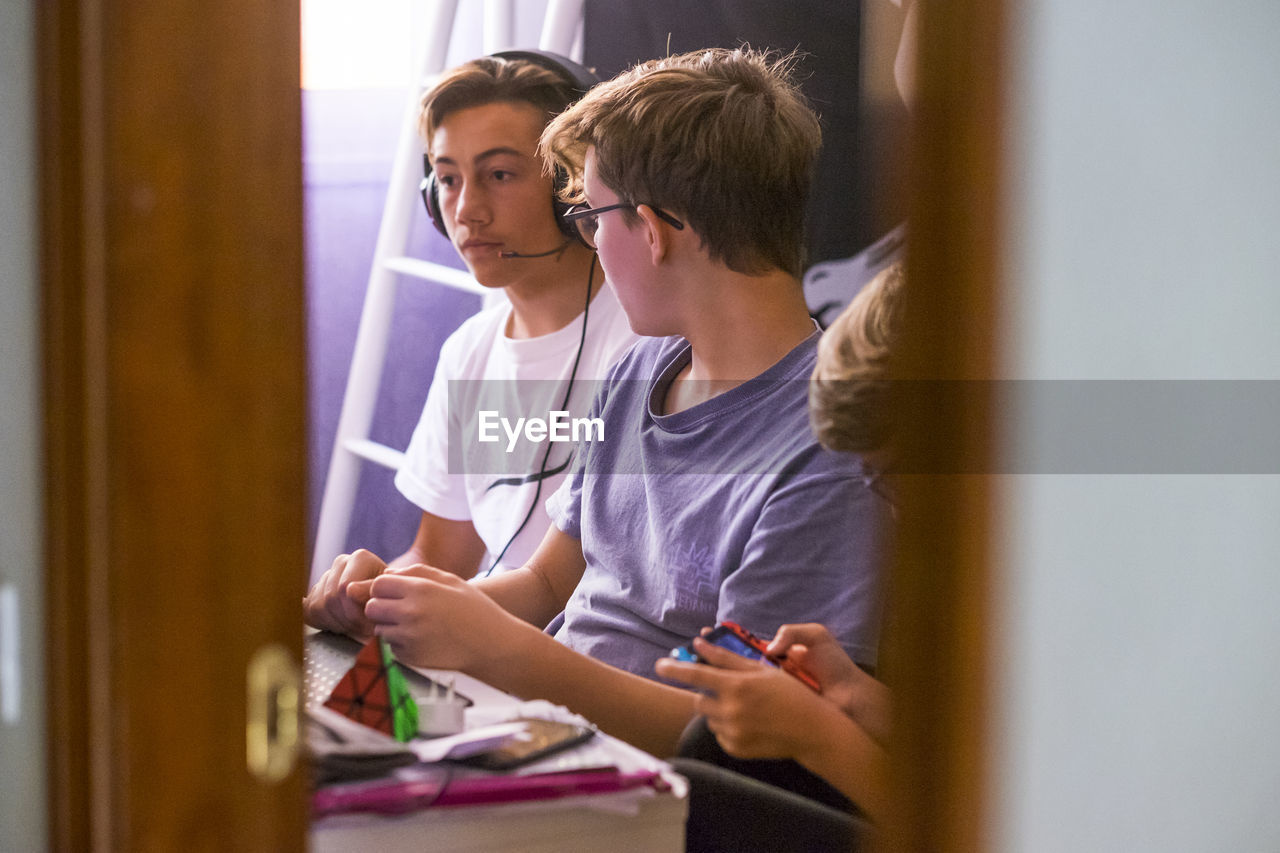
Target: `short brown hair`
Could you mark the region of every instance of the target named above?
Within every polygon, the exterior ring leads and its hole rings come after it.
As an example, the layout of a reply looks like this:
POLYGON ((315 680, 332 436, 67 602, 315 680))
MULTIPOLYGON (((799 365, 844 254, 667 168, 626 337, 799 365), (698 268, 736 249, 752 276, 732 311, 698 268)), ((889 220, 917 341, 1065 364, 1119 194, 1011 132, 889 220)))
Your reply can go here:
POLYGON ((482 57, 461 64, 445 73, 423 96, 419 116, 419 130, 429 147, 436 130, 449 114, 463 109, 495 103, 527 103, 542 111, 547 121, 565 109, 579 94, 565 78, 551 69, 527 60, 492 57, 482 57))
MULTIPOLYGON (((645 62, 600 85, 550 123, 542 136, 541 149, 566 169, 572 178, 564 194, 567 201, 580 201, 582 168, 587 148, 594 147, 600 179, 624 201, 660 207, 683 219, 699 234, 711 256, 738 273, 759 274, 776 268, 798 277, 803 265, 804 217, 813 168, 822 139, 818 120, 790 77, 795 58, 742 48, 704 50, 645 62)), ((634 211, 623 213, 634 223, 634 211)))
POLYGON ((891 438, 888 398, 889 393, 888 362, 901 325, 904 268, 901 262, 896 262, 871 279, 824 333, 819 343, 817 361, 810 386, 810 421, 819 442, 832 450, 867 452, 885 447, 891 438))

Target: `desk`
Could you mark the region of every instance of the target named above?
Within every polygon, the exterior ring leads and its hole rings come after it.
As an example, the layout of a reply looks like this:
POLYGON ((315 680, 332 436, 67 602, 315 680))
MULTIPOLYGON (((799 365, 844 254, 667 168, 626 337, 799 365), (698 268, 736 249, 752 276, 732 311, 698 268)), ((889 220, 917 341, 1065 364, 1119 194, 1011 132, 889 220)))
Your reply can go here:
POLYGON ((687 798, 670 794, 656 795, 643 801, 635 814, 617 814, 606 811, 610 799, 620 795, 607 795, 498 806, 469 806, 425 810, 397 817, 338 816, 316 822, 310 830, 310 850, 314 853, 350 853, 354 851, 453 851, 541 853, 562 853, 566 850, 611 853, 623 851, 683 851, 687 798))
MULTIPOLYGON (((519 851, 523 853, 559 853, 564 850, 616 853, 623 850, 676 851, 684 850, 684 826, 687 813, 687 783, 666 764, 602 732, 577 750, 589 749, 606 754, 618 767, 659 769, 671 789, 662 793, 649 789, 571 797, 535 802, 429 808, 397 816, 354 814, 330 816, 313 822, 308 836, 312 853, 344 853, 367 850, 389 853, 401 851, 519 851)), ((527 712, 532 706, 461 673, 424 669, 418 671, 443 684, 453 680, 457 690, 475 702, 465 713, 466 728, 474 728, 527 712)), ((328 648, 351 655, 357 646, 344 638, 328 639, 328 648)), ((575 750, 562 754, 571 761, 575 750)))

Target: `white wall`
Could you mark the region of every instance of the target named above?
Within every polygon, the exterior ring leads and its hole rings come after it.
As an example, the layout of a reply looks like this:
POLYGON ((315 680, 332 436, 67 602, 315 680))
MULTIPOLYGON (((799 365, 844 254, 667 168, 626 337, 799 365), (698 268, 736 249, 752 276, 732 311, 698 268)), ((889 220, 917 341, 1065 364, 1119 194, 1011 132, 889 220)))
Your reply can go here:
MULTIPOLYGON (((1280 477, 1269 475, 1105 474, 1035 473, 1034 459, 1002 481, 1004 528, 1000 644, 1002 657, 996 733, 996 849, 1008 851, 1280 851, 1280 477)), ((1006 376, 1022 378, 1280 379, 1280 5, 1273 0, 1237 0, 1214 4, 1184 0, 1028 0, 1014 8, 1010 153, 1012 172, 1006 275, 1015 300, 1008 317, 1006 376)), ((1204 385, 1173 385, 1187 402, 1178 427, 1193 433, 1248 414, 1195 406, 1204 385)), ((1056 426, 1031 410, 1014 430, 1013 446, 1027 447, 1056 426)), ((1258 458, 1258 472, 1280 470, 1280 459, 1258 458)), ((1139 413, 1118 428, 1147 429, 1139 413)))
MULTIPOLYGON (((309 89, 367 89, 410 86, 427 40, 423 35, 434 22, 433 5, 406 0, 384 0, 371 4, 354 4, 344 0, 301 0, 302 86, 309 89)), ((507 0, 506 8, 489 0, 458 0, 446 63, 447 68, 491 50, 538 47, 548 0, 507 0), (495 9, 495 29, 485 32, 486 11, 495 9), (507 26, 505 39, 501 26, 507 26)), ((581 33, 575 46, 580 53, 581 33)))
POLYGON ((42 607, 38 367, 37 351, 39 322, 36 272, 33 3, 13 2, 0 5, 0 401, 0 575, 0 766, 5 780, 0 785, 0 848, 37 851, 45 847, 42 632, 42 607), (16 650, 13 646, 15 612, 18 618, 16 650), (6 595, 13 609, 4 611, 6 595), (20 695, 11 693, 16 682, 20 695))

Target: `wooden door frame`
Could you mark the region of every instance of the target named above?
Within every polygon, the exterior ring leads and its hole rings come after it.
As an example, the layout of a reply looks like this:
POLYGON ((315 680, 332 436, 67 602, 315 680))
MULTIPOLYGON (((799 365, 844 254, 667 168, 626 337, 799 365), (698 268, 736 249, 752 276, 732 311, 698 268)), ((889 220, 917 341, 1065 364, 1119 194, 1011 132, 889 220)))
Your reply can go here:
MULTIPOLYGON (((184 4, 53 0, 37 5, 45 409, 48 770, 51 849, 161 850, 242 843, 246 849, 301 850, 306 836, 302 778, 268 790, 244 773, 242 675, 247 656, 271 638, 298 652, 297 592, 305 574, 301 201, 297 7, 248 2, 184 4), (179 646, 161 657, 210 670, 204 680, 175 677, 157 691, 146 630, 159 621, 159 641, 179 646), (217 448, 195 447, 173 436, 217 435, 217 448), (202 583, 222 613, 195 606, 202 583), (198 763, 183 752, 202 739, 198 763), (215 697, 201 683, 231 687, 215 697)), ((981 850, 989 844, 991 493, 988 477, 908 477, 902 489, 903 529, 895 582, 898 630, 889 659, 899 706, 895 767, 897 816, 885 837, 892 850, 981 850)), ((1003 3, 920 0, 921 21, 909 259, 913 299, 901 376, 989 378, 996 359, 1003 3)), ((945 469, 957 460, 979 466, 992 455, 990 400, 904 424, 903 454, 945 469)))
POLYGON ((991 692, 995 681, 992 589, 998 580, 994 567, 995 481, 991 474, 998 447, 992 379, 997 375, 1000 337, 1002 227, 1005 4, 999 0, 919 0, 916 106, 913 113, 907 266, 910 283, 901 357, 893 370, 904 380, 943 380, 948 391, 927 401, 927 414, 921 411, 919 394, 904 394, 898 417, 904 475, 901 479, 901 525, 892 585, 894 621, 885 663, 895 688, 894 817, 885 838, 888 850, 939 853, 993 849, 991 692))
POLYGON ((298 5, 243 1, 186 3, 52 0, 36 5, 46 521, 46 713, 50 846, 52 850, 304 849, 306 816, 302 771, 272 787, 249 775, 245 760, 245 669, 251 655, 266 643, 279 642, 299 658, 301 642, 298 602, 305 580, 305 401, 298 5))

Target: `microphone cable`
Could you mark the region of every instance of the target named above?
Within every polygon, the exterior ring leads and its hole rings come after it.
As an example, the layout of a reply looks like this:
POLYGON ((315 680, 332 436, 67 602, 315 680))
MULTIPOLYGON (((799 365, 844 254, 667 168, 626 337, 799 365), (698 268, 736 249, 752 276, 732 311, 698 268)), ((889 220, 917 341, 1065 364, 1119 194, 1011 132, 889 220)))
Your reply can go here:
MULTIPOLYGON (((538 505, 541 489, 553 443, 549 439, 538 473, 533 500, 523 520, 484 573, 476 579, 482 579, 491 575, 505 555, 510 546, 527 525, 538 505)), ((560 410, 567 411, 570 398, 584 348, 591 297, 592 283, 596 266, 597 256, 593 251, 586 283, 586 295, 579 343, 560 410)))

